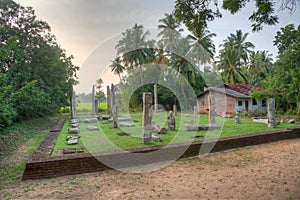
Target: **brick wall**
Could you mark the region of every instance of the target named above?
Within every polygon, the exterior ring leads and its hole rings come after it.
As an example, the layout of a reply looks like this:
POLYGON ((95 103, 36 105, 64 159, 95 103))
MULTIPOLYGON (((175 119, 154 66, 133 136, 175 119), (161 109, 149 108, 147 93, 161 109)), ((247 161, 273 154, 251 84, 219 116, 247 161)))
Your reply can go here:
MULTIPOLYGON (((132 157, 129 152, 115 151, 92 154, 80 154, 57 156, 50 156, 57 137, 59 133, 56 128, 54 132, 50 131, 44 142, 40 146, 34 155, 28 161, 22 178, 23 180, 30 179, 50 178, 57 176, 68 175, 99 171, 111 168, 98 160, 117 160, 120 168, 133 166, 135 162, 131 162, 132 157)), ((183 151, 185 153, 180 157, 190 157, 199 155, 199 150, 206 145, 208 146, 213 146, 211 152, 215 152, 222 151, 234 148, 238 148, 253 145, 261 144, 280 140, 289 139, 300 138, 300 127, 284 130, 265 133, 247 135, 220 139, 216 140, 205 141, 205 144, 201 141, 192 143, 191 145, 187 143, 174 144, 170 145, 166 148, 160 146, 141 148, 128 150, 133 153, 141 153, 156 152, 160 150, 157 158, 155 162, 171 159, 170 155, 175 152, 183 151)), ((149 164, 155 161, 148 159, 141 159, 137 158, 138 163, 149 164)), ((62 119, 57 123, 57 127, 63 124, 62 119)))

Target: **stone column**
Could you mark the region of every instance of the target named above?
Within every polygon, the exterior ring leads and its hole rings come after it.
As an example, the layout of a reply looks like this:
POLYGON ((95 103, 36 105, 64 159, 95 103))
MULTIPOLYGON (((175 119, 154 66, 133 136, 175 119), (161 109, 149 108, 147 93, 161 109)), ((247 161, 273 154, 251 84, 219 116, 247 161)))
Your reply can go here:
POLYGON ((98 112, 99 108, 98 105, 99 103, 97 98, 95 101, 95 116, 99 117, 98 116, 98 112))
POLYGON ((151 143, 152 129, 152 94, 150 93, 143 93, 143 111, 142 128, 142 140, 144 144, 148 144, 151 143))
POLYGON ((110 88, 111 87, 107 86, 107 114, 112 114, 111 97, 111 95, 110 88))
POLYGON ((158 103, 157 88, 157 84, 154 84, 154 111, 157 112, 158 110, 158 103))
POLYGON ((115 88, 114 84, 111 84, 111 90, 112 106, 113 122, 113 128, 118 128, 118 109, 115 103, 115 88))
POLYGON ((175 117, 177 114, 177 105, 174 104, 173 107, 173 113, 175 117))
POLYGON ((213 96, 212 92, 210 92, 208 97, 209 113, 209 124, 216 124, 215 115, 215 105, 214 94, 213 96))
POLYGON ((76 95, 74 90, 73 88, 72 95, 72 100, 71 105, 72 103, 71 107, 72 105, 71 109, 72 115, 72 119, 76 118, 76 95))
POLYGON ((93 118, 96 114, 95 109, 95 85, 93 85, 92 88, 92 112, 93 118))
POLYGON ((275 107, 275 99, 273 98, 269 99, 267 101, 268 120, 268 127, 271 128, 276 128, 277 126, 276 116, 275 107))
POLYGON ((193 110, 194 114, 197 114, 198 113, 197 106, 194 106, 193 110))

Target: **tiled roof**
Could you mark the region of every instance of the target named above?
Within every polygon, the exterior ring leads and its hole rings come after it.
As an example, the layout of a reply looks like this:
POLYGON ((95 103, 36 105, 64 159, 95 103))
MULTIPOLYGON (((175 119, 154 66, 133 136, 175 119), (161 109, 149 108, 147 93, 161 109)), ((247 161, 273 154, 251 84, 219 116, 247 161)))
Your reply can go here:
POLYGON ((243 84, 235 84, 225 83, 224 86, 227 90, 228 89, 241 93, 245 95, 249 95, 253 89, 255 89, 259 91, 263 91, 264 89, 258 86, 243 84))
POLYGON ((238 98, 244 99, 248 99, 251 98, 247 95, 240 93, 236 91, 224 88, 220 88, 210 87, 209 89, 213 91, 215 91, 221 93, 226 94, 233 97, 238 98))

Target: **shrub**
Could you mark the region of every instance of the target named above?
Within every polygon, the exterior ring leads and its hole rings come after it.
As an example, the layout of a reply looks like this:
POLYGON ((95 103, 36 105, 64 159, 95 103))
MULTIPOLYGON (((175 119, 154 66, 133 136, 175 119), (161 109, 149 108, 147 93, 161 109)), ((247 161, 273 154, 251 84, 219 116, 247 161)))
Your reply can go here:
POLYGON ((256 109, 252 110, 247 112, 248 117, 266 117, 267 115, 267 111, 256 109))

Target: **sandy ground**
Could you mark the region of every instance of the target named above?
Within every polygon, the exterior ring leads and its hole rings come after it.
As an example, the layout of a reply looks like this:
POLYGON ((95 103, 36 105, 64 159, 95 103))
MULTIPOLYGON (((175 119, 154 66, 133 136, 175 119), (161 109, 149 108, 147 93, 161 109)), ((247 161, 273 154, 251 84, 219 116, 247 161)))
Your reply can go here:
POLYGON ((163 169, 149 173, 137 174, 124 173, 114 170, 109 170, 101 172, 61 177, 51 179, 20 181, 7 186, 0 193, 0 199, 10 198, 15 199, 129 199, 300 199, 300 139, 283 141, 213 154, 202 159, 196 158, 191 158, 181 159, 169 166, 163 169))

